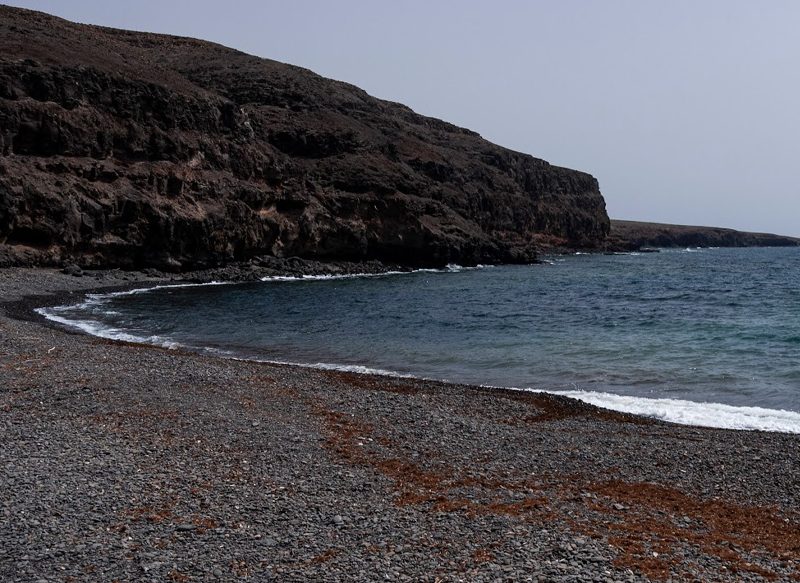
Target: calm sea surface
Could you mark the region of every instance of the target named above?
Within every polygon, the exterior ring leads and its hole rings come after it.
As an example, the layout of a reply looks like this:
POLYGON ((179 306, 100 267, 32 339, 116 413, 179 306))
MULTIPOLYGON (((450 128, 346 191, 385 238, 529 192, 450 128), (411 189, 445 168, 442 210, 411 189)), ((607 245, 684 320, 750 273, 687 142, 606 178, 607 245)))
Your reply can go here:
MULTIPOLYGON (((659 253, 620 255, 575 255, 549 258, 549 264, 448 270, 384 276, 163 288, 143 293, 97 296, 78 306, 49 309, 46 315, 104 336, 216 350, 238 356, 298 363, 359 366, 452 381, 605 396, 607 406, 614 401, 668 403, 685 401, 800 412, 800 249, 733 249, 666 250, 659 253)), ((800 415, 788 417, 800 431, 800 415)))

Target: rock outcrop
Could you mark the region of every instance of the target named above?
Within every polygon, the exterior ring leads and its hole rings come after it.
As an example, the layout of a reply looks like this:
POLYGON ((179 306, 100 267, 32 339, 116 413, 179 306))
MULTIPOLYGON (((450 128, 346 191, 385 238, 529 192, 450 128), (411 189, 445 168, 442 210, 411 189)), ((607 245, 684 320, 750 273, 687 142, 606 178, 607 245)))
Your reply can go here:
POLYGON ((610 233, 608 239, 610 248, 630 249, 666 247, 741 247, 764 246, 769 247, 800 246, 800 239, 772 234, 744 232, 725 228, 663 224, 618 220, 612 220, 610 233))
POLYGON ((200 40, 80 25, 35 12, 0 6, 0 264, 58 265, 71 261, 90 267, 153 267, 176 270, 200 268, 262 255, 327 260, 377 260, 410 265, 470 264, 532 261, 541 242, 583 248, 599 246, 609 231, 609 221, 594 177, 491 144, 472 131, 417 114, 403 105, 376 99, 354 86, 320 77, 308 70, 260 58, 200 40))

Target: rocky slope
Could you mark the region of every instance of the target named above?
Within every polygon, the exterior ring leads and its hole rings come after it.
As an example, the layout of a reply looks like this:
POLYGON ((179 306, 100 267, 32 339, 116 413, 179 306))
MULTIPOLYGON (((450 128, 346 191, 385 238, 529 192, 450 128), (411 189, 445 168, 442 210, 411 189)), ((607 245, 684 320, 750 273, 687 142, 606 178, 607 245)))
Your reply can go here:
POLYGON ((309 71, 198 40, 80 25, 35 12, 0 6, 0 264, 56 265, 73 260, 87 266, 157 267, 175 270, 198 268, 263 255, 328 260, 379 260, 410 265, 489 262, 524 262, 534 259, 538 243, 593 247, 601 243, 610 228, 604 202, 594 177, 491 144, 472 131, 416 114, 403 105, 375 99, 354 86, 320 77, 309 71))
POLYGON ((800 239, 772 234, 744 232, 730 229, 711 227, 676 225, 618 220, 612 220, 609 238, 609 247, 636 249, 643 247, 740 247, 763 246, 800 246, 800 239))

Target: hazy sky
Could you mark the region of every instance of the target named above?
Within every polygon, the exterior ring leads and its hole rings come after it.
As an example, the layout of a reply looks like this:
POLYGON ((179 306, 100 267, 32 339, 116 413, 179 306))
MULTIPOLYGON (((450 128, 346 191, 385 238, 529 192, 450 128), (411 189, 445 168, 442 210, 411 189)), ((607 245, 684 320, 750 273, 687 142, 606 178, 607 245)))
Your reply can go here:
POLYGON ((205 38, 254 54, 306 67, 320 74, 356 84, 375 96, 405 103, 417 111, 473 129, 491 141, 566 166, 590 172, 598 178, 611 217, 721 226, 800 235, 800 1, 674 0, 537 1, 409 0, 173 1, 33 0, 6 3, 41 10, 80 22, 205 38))

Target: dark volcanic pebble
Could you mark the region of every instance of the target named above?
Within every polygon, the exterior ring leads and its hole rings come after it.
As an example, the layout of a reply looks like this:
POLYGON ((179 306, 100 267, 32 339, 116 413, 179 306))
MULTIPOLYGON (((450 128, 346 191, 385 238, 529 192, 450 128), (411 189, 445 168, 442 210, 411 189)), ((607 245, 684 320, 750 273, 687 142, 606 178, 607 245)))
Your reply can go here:
POLYGON ((800 436, 681 427, 597 409, 569 399, 430 382, 225 360, 196 354, 101 340, 45 325, 36 318, 16 319, 32 306, 55 298, 19 300, 30 294, 56 293, 79 300, 81 287, 121 286, 130 274, 86 274, 79 278, 52 270, 0 270, 0 297, 7 303, 0 322, 0 581, 214 581, 244 578, 260 581, 728 581, 793 580, 800 572, 800 436))

